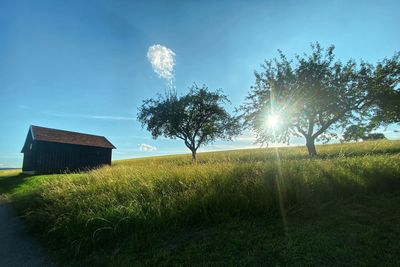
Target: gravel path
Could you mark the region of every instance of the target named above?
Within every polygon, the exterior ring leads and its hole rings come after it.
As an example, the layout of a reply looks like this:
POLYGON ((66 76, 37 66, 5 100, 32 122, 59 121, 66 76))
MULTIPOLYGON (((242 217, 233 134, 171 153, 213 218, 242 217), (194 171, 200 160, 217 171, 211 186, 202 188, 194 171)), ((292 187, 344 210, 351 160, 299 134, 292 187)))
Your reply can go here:
POLYGON ((16 216, 10 204, 0 195, 0 266, 9 267, 41 267, 54 266, 50 262, 38 243, 36 242, 27 234, 22 221, 16 216))

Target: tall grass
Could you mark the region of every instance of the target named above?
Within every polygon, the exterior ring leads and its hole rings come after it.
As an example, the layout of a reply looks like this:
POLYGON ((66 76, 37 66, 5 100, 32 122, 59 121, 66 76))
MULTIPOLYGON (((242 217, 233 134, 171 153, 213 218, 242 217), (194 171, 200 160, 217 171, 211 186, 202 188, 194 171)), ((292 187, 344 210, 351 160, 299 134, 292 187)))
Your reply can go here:
POLYGON ((267 218, 271 219, 283 217, 307 206, 319 206, 339 198, 351 197, 355 194, 389 192, 400 189, 400 142, 388 141, 355 144, 318 146, 320 157, 308 159, 306 149, 298 147, 292 148, 244 150, 200 154, 198 164, 192 165, 188 155, 148 158, 120 161, 115 162, 112 167, 105 167, 85 173, 41 176, 34 177, 13 193, 12 198, 21 202, 22 213, 34 230, 41 235, 44 240, 56 248, 62 248, 81 256, 113 245, 133 234, 220 224, 234 219, 267 218))

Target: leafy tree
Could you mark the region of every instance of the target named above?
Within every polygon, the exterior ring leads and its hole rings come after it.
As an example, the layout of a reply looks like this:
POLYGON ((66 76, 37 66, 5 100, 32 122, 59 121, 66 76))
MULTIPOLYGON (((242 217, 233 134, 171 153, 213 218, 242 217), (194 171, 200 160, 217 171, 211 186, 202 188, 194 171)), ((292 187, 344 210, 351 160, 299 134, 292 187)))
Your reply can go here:
POLYGON ((389 59, 384 59, 381 63, 380 61, 374 69, 374 78, 371 84, 370 92, 374 98, 373 114, 370 125, 375 128, 381 125, 386 125, 392 123, 400 123, 400 89, 398 85, 400 81, 400 52, 399 52, 389 59))
POLYGON ((221 90, 211 91, 204 85, 201 88, 195 85, 190 88, 189 93, 180 97, 175 94, 170 94, 163 97, 159 96, 158 99, 151 99, 145 100, 139 109, 138 120, 142 123, 142 127, 146 126, 151 133, 154 139, 160 136, 175 139, 177 138, 183 140, 186 146, 191 150, 193 162, 196 160, 196 153, 199 147, 212 142, 217 139, 230 140, 235 135, 239 134, 239 124, 237 119, 233 117, 223 108, 223 104, 230 103, 226 95, 223 94, 221 90))
POLYGON ((367 128, 360 125, 352 125, 348 127, 347 127, 343 135, 344 142, 345 141, 349 141, 353 140, 357 142, 361 139, 365 139, 365 138, 367 135, 368 130, 367 128))
MULTIPOLYGON (((351 123, 363 121, 371 115, 371 108, 377 98, 376 91, 385 86, 392 88, 396 84, 388 85, 385 79, 379 79, 377 73, 378 68, 364 62, 357 64, 353 60, 343 63, 334 59, 334 45, 324 49, 316 43, 311 45, 312 53, 296 56, 295 60, 290 60, 279 50, 279 57, 264 62, 261 71, 255 71, 255 83, 247 97, 244 104, 240 108, 245 125, 255 131, 258 143, 281 142, 289 143, 292 136, 304 136, 310 157, 316 155, 315 140, 321 140, 326 141, 336 136, 335 131, 338 127, 344 127, 351 123)), ((395 69, 385 66, 390 64, 390 60, 382 61, 382 67, 388 72, 385 76, 395 75, 395 69)))
POLYGON ((368 134, 368 135, 364 137, 364 140, 373 140, 386 139, 385 135, 382 133, 372 133, 368 134))

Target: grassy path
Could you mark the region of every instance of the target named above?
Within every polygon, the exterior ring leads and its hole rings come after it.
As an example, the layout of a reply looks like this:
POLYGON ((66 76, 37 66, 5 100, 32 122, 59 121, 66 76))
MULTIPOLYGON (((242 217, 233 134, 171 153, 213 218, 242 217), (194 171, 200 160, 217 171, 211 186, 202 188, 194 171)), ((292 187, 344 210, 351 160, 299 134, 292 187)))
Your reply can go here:
POLYGON ((37 267, 55 266, 49 262, 46 256, 40 247, 35 241, 31 239, 25 231, 23 224, 15 215, 10 204, 0 195, 0 266, 16 267, 27 266, 32 267, 39 266, 37 267))

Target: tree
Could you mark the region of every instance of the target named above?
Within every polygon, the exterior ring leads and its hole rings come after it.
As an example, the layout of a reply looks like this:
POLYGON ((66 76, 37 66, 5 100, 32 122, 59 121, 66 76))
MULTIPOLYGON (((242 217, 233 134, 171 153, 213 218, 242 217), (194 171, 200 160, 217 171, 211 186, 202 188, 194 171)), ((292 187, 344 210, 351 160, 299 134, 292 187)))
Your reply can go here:
POLYGON ((372 133, 368 134, 368 135, 364 137, 364 140, 375 140, 386 139, 385 135, 382 133, 372 133))
MULTIPOLYGON (((327 141, 331 138, 336 136, 335 129, 346 126, 351 123, 363 121, 371 115, 371 107, 376 99, 376 92, 381 88, 388 85, 381 80, 377 78, 376 68, 372 65, 364 62, 357 64, 353 60, 343 63, 334 59, 334 45, 324 49, 317 43, 311 45, 312 53, 301 56, 296 56, 295 60, 290 60, 279 50, 279 57, 264 62, 261 72, 255 71, 255 83, 241 108, 245 126, 255 131, 258 143, 281 142, 289 143, 292 136, 304 136, 310 157, 316 155, 315 140, 327 141)), ((394 74, 395 70, 385 67, 390 61, 383 61, 382 66, 388 71, 387 75, 394 74)))
POLYGON ((343 135, 344 142, 345 141, 349 141, 353 140, 357 142, 361 139, 365 139, 365 138, 367 135, 368 130, 367 128, 360 125, 352 125, 348 127, 347 127, 343 135))
POLYGON ((192 158, 195 162, 198 148, 203 145, 213 142, 217 139, 230 140, 239 133, 239 124, 237 119, 233 117, 223 108, 223 104, 230 103, 226 95, 223 94, 221 90, 211 91, 204 85, 201 88, 195 85, 190 88, 189 93, 180 97, 175 94, 170 94, 163 97, 159 96, 158 99, 151 99, 145 100, 139 109, 138 120, 142 123, 142 127, 146 126, 151 133, 154 139, 160 136, 175 139, 177 138, 182 140, 192 153, 192 158))
POLYGON ((373 115, 370 124, 373 128, 377 128, 378 126, 385 125, 392 123, 400 123, 400 88, 397 86, 400 81, 400 52, 399 52, 389 59, 385 59, 381 62, 378 63, 374 70, 374 80, 371 84, 371 93, 374 97, 373 115))

